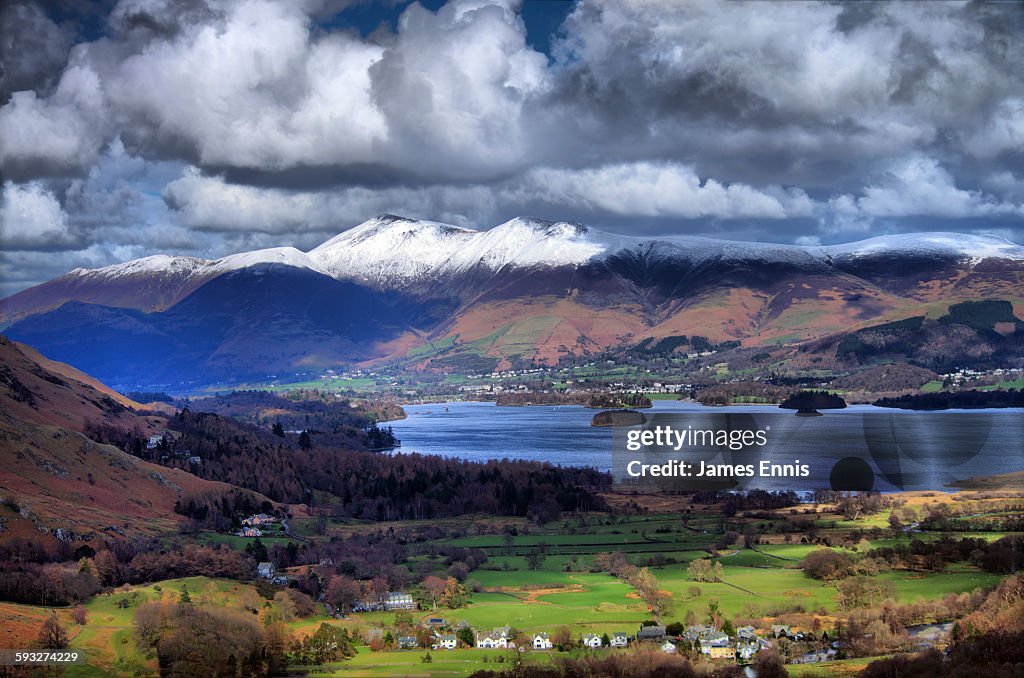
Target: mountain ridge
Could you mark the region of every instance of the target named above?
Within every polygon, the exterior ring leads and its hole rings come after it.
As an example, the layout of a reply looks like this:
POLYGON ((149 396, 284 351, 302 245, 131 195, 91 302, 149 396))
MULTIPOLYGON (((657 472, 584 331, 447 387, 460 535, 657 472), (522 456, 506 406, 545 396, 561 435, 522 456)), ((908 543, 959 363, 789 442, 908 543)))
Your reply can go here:
MULTIPOLYGON (((965 300, 1003 299, 1024 307, 1024 248, 999 237, 941 233, 882 236, 844 245, 812 246, 747 243, 690 236, 638 237, 606 233, 580 224, 519 217, 486 231, 384 214, 342 233, 306 253, 293 248, 271 248, 210 260, 160 255, 93 270, 80 269, 1 301, 0 312, 9 334, 116 386, 162 385, 206 379, 212 381, 402 359, 413 348, 447 342, 473 354, 472 365, 506 366, 522 361, 552 364, 651 338, 698 335, 714 342, 738 342, 746 347, 792 345, 916 315, 936 304, 935 312, 965 300)), ((412 360, 415 369, 452 369, 452 355, 442 361, 412 360)))

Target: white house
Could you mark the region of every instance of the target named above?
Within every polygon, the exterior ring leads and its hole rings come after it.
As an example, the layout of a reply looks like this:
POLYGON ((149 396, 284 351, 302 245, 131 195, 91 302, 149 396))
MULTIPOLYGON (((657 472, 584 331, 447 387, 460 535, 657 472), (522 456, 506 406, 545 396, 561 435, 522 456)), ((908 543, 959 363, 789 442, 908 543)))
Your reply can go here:
POLYGON ((675 654, 677 651, 676 645, 670 641, 665 641, 661 646, 661 651, 667 654, 675 654))
POLYGON ((404 592, 388 592, 384 600, 384 606, 386 610, 410 610, 415 609, 416 605, 411 595, 404 592))
POLYGON ((537 650, 550 650, 553 646, 552 642, 546 632, 539 632, 533 636, 532 643, 533 648, 537 650))
POLYGON ((264 579, 273 579, 275 575, 276 569, 272 562, 259 562, 257 569, 257 576, 264 579))
POLYGON ((594 634, 585 634, 583 637, 583 646, 591 648, 598 648, 602 647, 602 639, 600 635, 594 634))
POLYGON ((619 648, 628 646, 628 637, 626 633, 622 632, 615 632, 611 637, 609 646, 619 648))
POLYGON ((755 641, 750 643, 743 643, 737 644, 736 651, 742 661, 749 662, 757 652, 761 649, 761 645, 755 641))
POLYGON ((478 635, 476 639, 476 646, 480 648, 490 649, 499 648, 509 648, 509 637, 510 627, 499 627, 488 633, 478 635))
POLYGON ((442 634, 437 637, 437 647, 451 650, 457 648, 457 637, 453 634, 442 634))

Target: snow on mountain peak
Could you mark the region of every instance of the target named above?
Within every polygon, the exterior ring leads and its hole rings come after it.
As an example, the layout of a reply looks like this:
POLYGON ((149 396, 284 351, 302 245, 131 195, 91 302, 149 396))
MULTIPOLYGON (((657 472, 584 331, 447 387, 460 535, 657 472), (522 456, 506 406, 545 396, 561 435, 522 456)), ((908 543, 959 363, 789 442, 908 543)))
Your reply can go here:
POLYGON ((315 260, 305 253, 293 247, 277 247, 230 255, 207 263, 209 272, 216 274, 223 272, 238 270, 262 264, 276 264, 308 269, 322 274, 329 275, 315 260))
POLYGON ((370 282, 398 284, 411 281, 437 268, 472 239, 478 236, 479 232, 436 222, 412 220, 392 215, 384 215, 370 220, 338 235, 309 252, 309 256, 331 275, 340 278, 352 278, 370 282))
POLYGON ((493 272, 506 267, 536 267, 577 266, 628 250, 662 259, 686 259, 692 262, 711 259, 780 262, 796 265, 828 265, 829 259, 880 255, 921 253, 968 258, 975 262, 991 257, 1024 260, 1024 247, 994 236, 933 233, 886 235, 844 245, 807 247, 792 245, 737 242, 690 236, 635 237, 602 232, 582 225, 519 216, 486 231, 384 214, 345 231, 306 253, 290 246, 241 253, 214 260, 157 255, 95 270, 77 269, 68 275, 118 277, 153 273, 212 276, 261 264, 275 264, 303 268, 340 279, 355 280, 386 288, 404 288, 428 277, 445 278, 473 270, 493 272))
POLYGON ((81 277, 104 278, 145 275, 155 273, 187 274, 192 273, 209 262, 206 260, 194 257, 159 254, 95 269, 77 268, 68 273, 69 276, 81 277))
POLYGON ((967 257, 976 261, 987 258, 999 258, 1024 260, 1024 247, 998 236, 937 232, 924 232, 907 234, 883 235, 860 241, 821 248, 829 254, 857 257, 886 253, 912 253, 967 257))

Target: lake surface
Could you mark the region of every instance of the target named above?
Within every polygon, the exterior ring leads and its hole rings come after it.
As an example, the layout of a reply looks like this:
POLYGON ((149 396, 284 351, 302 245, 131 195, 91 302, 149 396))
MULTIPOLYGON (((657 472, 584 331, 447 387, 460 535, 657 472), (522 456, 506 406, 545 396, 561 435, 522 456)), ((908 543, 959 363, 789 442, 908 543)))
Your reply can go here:
MULTIPOLYGON (((918 412, 859 405, 824 413, 823 417, 803 418, 771 406, 706 407, 692 402, 658 400, 643 413, 657 422, 702 422, 728 415, 733 419, 773 425, 772 444, 756 452, 757 458, 785 464, 797 457, 811 466, 810 478, 757 478, 741 480, 741 487, 807 490, 826 487, 838 461, 853 458, 863 459, 876 477, 875 488, 884 491, 922 489, 941 490, 944 484, 963 478, 1024 470, 1024 412, 1018 409, 918 412)), ((402 443, 401 453, 419 452, 476 461, 509 458, 621 471, 621 448, 613 454, 613 429, 589 426, 596 411, 575 405, 507 407, 481 402, 455 402, 405 406, 406 419, 389 423, 402 443)), ((715 462, 750 462, 749 454, 725 452, 715 462)))

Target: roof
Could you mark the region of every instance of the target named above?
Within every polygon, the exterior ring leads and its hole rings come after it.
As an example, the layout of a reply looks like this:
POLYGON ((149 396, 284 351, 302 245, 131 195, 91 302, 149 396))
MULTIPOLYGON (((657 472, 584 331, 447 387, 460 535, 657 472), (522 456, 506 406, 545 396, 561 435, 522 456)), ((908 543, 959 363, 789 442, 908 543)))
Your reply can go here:
POLYGON ((666 627, 658 625, 656 626, 647 626, 643 627, 638 631, 637 636, 638 638, 643 637, 663 637, 666 632, 666 627))

